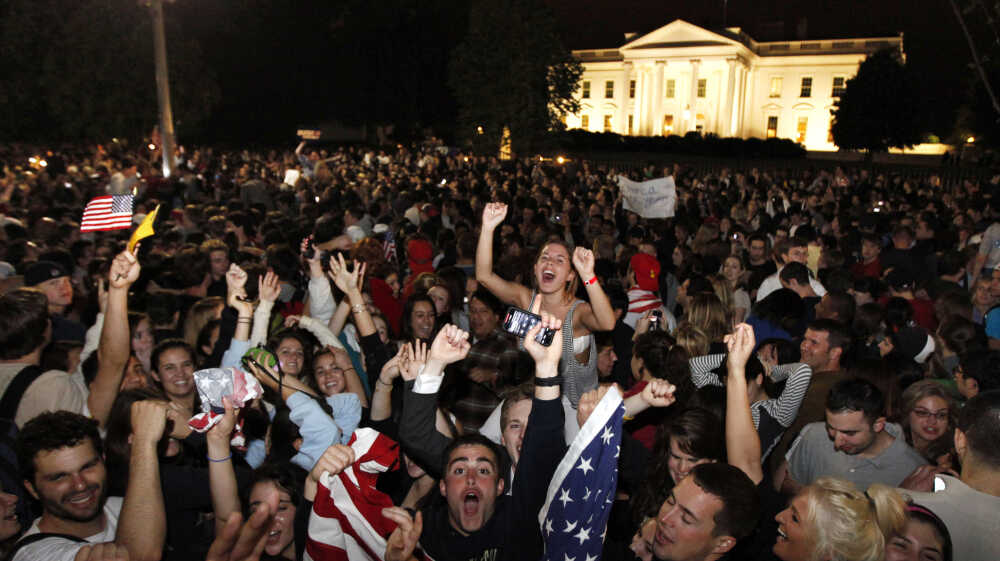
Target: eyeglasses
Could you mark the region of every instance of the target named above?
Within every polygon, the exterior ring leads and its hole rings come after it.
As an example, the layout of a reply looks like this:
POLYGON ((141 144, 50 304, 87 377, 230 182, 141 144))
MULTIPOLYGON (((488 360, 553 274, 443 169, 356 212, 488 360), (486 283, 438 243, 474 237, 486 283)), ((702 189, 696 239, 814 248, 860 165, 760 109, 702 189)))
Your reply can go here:
POLYGON ((949 413, 948 410, 940 410, 936 412, 929 411, 925 409, 917 408, 912 411, 919 419, 926 419, 933 416, 940 421, 947 421, 949 417, 949 413))

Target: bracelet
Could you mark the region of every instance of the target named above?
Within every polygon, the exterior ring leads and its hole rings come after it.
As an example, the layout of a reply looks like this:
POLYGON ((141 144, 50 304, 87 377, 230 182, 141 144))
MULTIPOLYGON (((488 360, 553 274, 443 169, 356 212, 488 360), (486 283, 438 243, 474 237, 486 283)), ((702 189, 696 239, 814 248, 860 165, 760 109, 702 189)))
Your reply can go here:
POLYGON ((206 459, 210 461, 211 462, 219 463, 227 461, 231 459, 232 457, 232 453, 229 454, 229 455, 224 458, 218 459, 214 459, 212 458, 206 454, 206 459))
POLYGON ((380 383, 384 385, 392 387, 391 386, 394 384, 382 381, 381 377, 377 377, 377 383, 380 383))
POLYGON ((352 305, 351 308, 352 312, 360 314, 361 313, 365 310, 365 306, 361 304, 357 304, 359 305, 352 305))
POLYGON ((597 283, 598 279, 595 274, 595 276, 588 280, 584 282, 584 285, 589 286, 597 283))
POLYGON ((564 376, 558 375, 553 377, 543 378, 535 377, 534 382, 535 386, 545 387, 549 387, 560 386, 564 380, 564 376))
POLYGON ((356 369, 354 367, 350 367, 342 370, 345 372, 351 370, 355 370, 356 373, 356 369))

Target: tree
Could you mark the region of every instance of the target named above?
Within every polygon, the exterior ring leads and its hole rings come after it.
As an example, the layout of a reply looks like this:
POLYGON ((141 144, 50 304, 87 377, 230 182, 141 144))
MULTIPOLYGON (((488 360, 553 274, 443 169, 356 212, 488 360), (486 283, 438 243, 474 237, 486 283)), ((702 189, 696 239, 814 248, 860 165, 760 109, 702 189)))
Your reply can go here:
POLYGON ((855 77, 847 81, 845 91, 836 104, 832 129, 835 144, 841 149, 866 150, 869 157, 875 153, 887 151, 891 147, 909 147, 922 141, 922 123, 919 117, 919 85, 906 66, 900 61, 898 52, 887 49, 868 56, 861 64, 855 77))
POLYGON ((562 116, 579 111, 579 103, 573 96, 583 71, 582 67, 562 44, 555 30, 555 20, 541 0, 478 0, 471 6, 466 38, 453 53, 449 81, 457 99, 459 108, 458 123, 459 136, 470 139, 478 149, 493 152, 498 148, 504 129, 509 129, 514 153, 529 151, 548 131, 562 129, 562 116))

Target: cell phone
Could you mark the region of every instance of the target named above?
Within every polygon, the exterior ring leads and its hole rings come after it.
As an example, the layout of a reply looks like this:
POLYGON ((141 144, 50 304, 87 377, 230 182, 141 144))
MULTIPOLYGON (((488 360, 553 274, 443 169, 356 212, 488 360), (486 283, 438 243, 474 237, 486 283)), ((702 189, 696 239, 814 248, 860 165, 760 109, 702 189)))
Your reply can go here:
POLYGON ((328 261, 329 253, 323 250, 317 250, 310 240, 309 245, 304 254, 304 257, 311 260, 317 258, 317 254, 322 264, 324 264, 328 261))
MULTIPOLYGON (((538 315, 513 306, 508 309, 503 325, 504 330, 520 338, 524 338, 528 332, 536 325, 541 322, 542 318, 538 315)), ((546 347, 551 345, 554 337, 555 331, 544 327, 536 336, 535 339, 538 343, 546 347)))
POLYGON ((662 330, 662 311, 658 310, 654 310, 651 314, 649 320, 649 331, 655 331, 662 330))

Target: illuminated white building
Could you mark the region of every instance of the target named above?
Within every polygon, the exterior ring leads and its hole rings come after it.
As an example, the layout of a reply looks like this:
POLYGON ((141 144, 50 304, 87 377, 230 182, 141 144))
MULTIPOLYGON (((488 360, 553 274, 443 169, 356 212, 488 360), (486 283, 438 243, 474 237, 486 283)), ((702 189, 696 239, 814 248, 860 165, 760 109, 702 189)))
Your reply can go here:
POLYGON ((678 19, 645 35, 626 38, 627 43, 621 47, 572 51, 585 68, 577 94, 581 103, 581 112, 567 117, 566 127, 644 136, 683 134, 693 131, 725 137, 789 138, 812 150, 837 150, 829 133, 834 102, 867 54, 890 47, 903 54, 902 36, 847 39, 758 42, 736 27, 714 32, 678 19))

